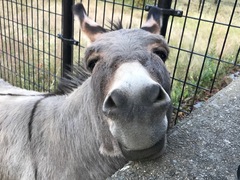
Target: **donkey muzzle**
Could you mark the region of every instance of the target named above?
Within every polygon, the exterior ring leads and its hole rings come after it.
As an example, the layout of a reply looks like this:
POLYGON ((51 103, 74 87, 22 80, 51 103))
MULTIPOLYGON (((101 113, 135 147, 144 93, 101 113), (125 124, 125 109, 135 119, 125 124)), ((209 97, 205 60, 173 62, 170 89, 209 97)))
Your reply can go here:
POLYGON ((147 159, 156 155, 165 147, 165 136, 167 128, 167 122, 166 113, 171 103, 170 97, 161 85, 156 81, 152 77, 146 69, 138 62, 133 62, 131 63, 125 63, 120 66, 115 73, 114 78, 109 87, 109 90, 105 98, 102 106, 102 110, 107 120, 111 134, 118 142, 124 156, 130 160, 147 159))
POLYGON ((125 147, 119 143, 120 148, 124 157, 129 160, 133 161, 137 160, 141 160, 141 161, 154 159, 160 156, 164 150, 166 145, 166 138, 165 136, 161 139, 155 144, 151 147, 146 149, 140 150, 131 150, 125 147))
POLYGON ((167 94, 160 85, 156 84, 152 84, 145 87, 144 87, 138 92, 131 94, 124 90, 118 89, 113 90, 111 93, 109 93, 105 100, 103 104, 103 111, 106 115, 115 114, 126 113, 134 107, 139 106, 137 107, 142 107, 146 106, 151 107, 151 106, 160 108, 166 106, 169 102, 169 98, 167 94))

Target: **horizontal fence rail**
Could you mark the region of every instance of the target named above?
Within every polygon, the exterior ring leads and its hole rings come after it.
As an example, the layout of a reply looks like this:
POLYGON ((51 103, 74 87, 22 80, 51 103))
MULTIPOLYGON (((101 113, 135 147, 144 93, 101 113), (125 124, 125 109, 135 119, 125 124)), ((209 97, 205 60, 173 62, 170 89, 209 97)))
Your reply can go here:
MULTIPOLYGON (((89 16, 105 28, 112 28, 109 22, 120 20, 125 27, 134 28, 139 28, 145 22, 147 6, 157 6, 182 17, 171 16, 165 15, 164 26, 162 32, 170 46, 170 56, 166 63, 172 78, 172 99, 174 107, 174 123, 175 123, 194 109, 200 105, 210 96, 218 91, 232 80, 227 75, 239 71, 240 63, 240 2, 237 0, 204 0, 198 1, 184 0, 180 1, 174 0, 170 1, 162 0, 82 0, 83 3, 89 16)), ((0 5, 0 77, 15 85, 23 88, 41 91, 54 91, 57 84, 57 78, 62 76, 67 69, 68 71, 71 64, 79 63, 84 54, 85 47, 90 43, 85 36, 81 32, 77 23, 72 21, 71 5, 81 1, 68 0, 51 0, 47 1, 33 0, 1 0, 0 5), (73 25, 74 22, 74 29, 70 29, 73 25), (70 40, 72 43, 65 43, 70 40)))

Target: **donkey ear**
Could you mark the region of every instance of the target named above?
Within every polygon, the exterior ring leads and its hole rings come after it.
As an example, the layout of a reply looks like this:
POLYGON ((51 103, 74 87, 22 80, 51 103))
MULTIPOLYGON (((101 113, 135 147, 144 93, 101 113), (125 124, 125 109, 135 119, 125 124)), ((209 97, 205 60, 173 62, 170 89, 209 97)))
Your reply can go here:
POLYGON ((156 34, 160 34, 161 29, 162 25, 162 14, 160 10, 156 7, 152 6, 150 10, 147 17, 147 21, 145 23, 141 28, 142 29, 150 32, 156 34))
POLYGON ((84 6, 80 3, 74 5, 72 9, 73 10, 73 14, 79 18, 80 24, 82 30, 88 37, 92 42, 95 41, 98 36, 106 32, 106 30, 100 26, 94 21, 89 18, 86 13, 84 6))

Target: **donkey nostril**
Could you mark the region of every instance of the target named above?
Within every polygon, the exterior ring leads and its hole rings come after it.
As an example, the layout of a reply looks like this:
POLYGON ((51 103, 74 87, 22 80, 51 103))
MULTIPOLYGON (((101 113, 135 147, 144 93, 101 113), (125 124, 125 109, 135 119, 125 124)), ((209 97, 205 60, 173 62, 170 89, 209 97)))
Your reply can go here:
POLYGON ((153 103, 160 101, 162 101, 164 98, 164 93, 159 85, 155 84, 152 85, 147 88, 147 92, 148 92, 150 102, 153 103))
POLYGON ((126 105, 126 98, 123 93, 119 90, 115 90, 113 91, 108 95, 110 96, 107 96, 103 104, 103 110, 104 112, 108 112, 108 113, 113 110, 116 109, 120 108, 124 106, 125 103, 126 105))
POLYGON ((107 109, 116 107, 116 105, 111 96, 109 96, 107 100, 107 102, 106 100, 104 104, 105 108, 107 108, 107 109))
POLYGON ((156 101, 160 101, 164 99, 165 98, 164 93, 160 87, 158 95, 156 99, 156 101))

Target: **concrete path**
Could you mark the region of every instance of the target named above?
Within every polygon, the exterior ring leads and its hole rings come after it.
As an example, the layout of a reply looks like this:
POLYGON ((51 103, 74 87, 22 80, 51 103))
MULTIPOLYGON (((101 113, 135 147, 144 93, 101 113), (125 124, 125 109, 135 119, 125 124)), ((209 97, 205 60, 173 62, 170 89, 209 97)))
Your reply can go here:
POLYGON ((179 124, 168 133, 168 146, 164 155, 160 158, 154 161, 144 162, 130 162, 122 169, 117 172, 110 178, 107 180, 153 180, 157 179, 162 180, 168 179, 173 180, 236 180, 236 175, 237 169, 240 164, 240 78, 238 78, 228 86, 213 97, 209 99, 205 106, 196 110, 183 122, 179 124))

